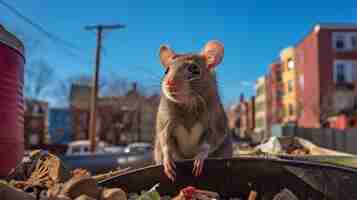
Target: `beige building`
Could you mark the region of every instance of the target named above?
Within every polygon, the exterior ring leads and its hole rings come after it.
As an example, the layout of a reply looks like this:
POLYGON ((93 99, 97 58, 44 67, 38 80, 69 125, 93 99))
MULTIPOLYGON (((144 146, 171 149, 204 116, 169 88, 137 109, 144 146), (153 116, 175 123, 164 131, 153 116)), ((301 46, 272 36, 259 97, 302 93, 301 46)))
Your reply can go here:
POLYGON ((255 127, 254 132, 259 133, 261 133, 260 134, 263 140, 264 139, 270 136, 270 126, 271 122, 270 111, 271 106, 269 102, 270 97, 269 92, 269 77, 265 76, 262 76, 257 80, 256 85, 256 89, 255 110, 255 127))
POLYGON ((293 122, 295 123, 298 117, 299 111, 298 105, 297 82, 297 72, 295 64, 296 62, 296 53, 294 48, 293 47, 289 47, 282 50, 280 56, 281 63, 282 69, 283 86, 284 90, 283 103, 284 110, 283 123, 293 122))

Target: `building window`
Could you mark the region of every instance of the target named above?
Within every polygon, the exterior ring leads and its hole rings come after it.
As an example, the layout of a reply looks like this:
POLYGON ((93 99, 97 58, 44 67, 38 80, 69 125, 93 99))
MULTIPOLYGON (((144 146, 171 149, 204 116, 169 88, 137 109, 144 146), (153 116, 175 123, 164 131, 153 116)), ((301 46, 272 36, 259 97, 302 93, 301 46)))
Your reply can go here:
POLYGON ((281 90, 277 90, 276 96, 277 94, 277 99, 279 99, 283 97, 284 95, 283 91, 281 90))
POLYGON ((261 85, 257 87, 257 96, 263 95, 264 91, 264 87, 261 85))
POLYGON ((357 48, 357 34, 355 34, 351 36, 351 45, 352 49, 356 50, 357 48))
POLYGON ((289 70, 295 69, 294 68, 295 64, 293 59, 289 59, 287 63, 288 69, 289 70))
POLYGON ((337 81, 339 83, 344 82, 346 81, 345 72, 345 65, 341 63, 340 63, 336 65, 337 81))
POLYGON ((355 74, 357 70, 353 67, 355 66, 355 62, 352 60, 336 60, 334 64, 334 79, 335 83, 351 83, 357 79, 354 78, 357 78, 357 74, 356 76, 355 74))
POLYGON ((338 33, 333 33, 333 42, 334 48, 338 51, 344 51, 349 50, 349 51, 353 50, 357 50, 357 34, 356 32, 350 33, 352 32, 336 32, 338 33))
POLYGON ((293 90, 293 82, 294 81, 290 80, 288 82, 288 93, 291 93, 293 90))
POLYGON ((255 111, 257 112, 264 111, 265 110, 265 106, 264 102, 258 102, 260 103, 256 103, 255 107, 255 111))
POLYGON ((276 80, 277 82, 281 82, 282 80, 282 72, 280 70, 276 72, 276 80))
POLYGON ((304 76, 302 75, 300 75, 299 79, 300 87, 301 91, 304 91, 304 76))
POLYGON ((334 46, 336 50, 346 50, 347 46, 346 45, 346 35, 341 33, 337 34, 334 34, 333 37, 334 42, 334 46))
POLYGON ((294 111, 293 106, 292 104, 289 104, 289 114, 290 116, 294 115, 294 111))
POLYGON ((256 127, 257 128, 263 128, 265 126, 264 119, 265 118, 258 118, 256 121, 256 125, 255 123, 256 127))
POLYGON ((39 135, 37 133, 33 133, 31 134, 30 135, 29 142, 31 145, 35 145, 39 144, 40 139, 39 141, 39 135))

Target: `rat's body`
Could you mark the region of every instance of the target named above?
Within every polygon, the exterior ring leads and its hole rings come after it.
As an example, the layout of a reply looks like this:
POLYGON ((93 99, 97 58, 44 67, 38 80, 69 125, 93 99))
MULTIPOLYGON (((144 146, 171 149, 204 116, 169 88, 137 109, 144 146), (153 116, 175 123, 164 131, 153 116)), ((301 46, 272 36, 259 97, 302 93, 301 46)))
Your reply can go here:
POLYGON ((165 172, 172 180, 174 177, 174 161, 185 159, 196 159, 194 170, 196 175, 201 174, 204 159, 208 157, 232 157, 232 143, 228 129, 227 120, 219 95, 214 72, 212 70, 220 61, 223 55, 223 46, 216 42, 212 42, 207 45, 209 49, 200 54, 190 54, 178 55, 165 46, 160 48, 160 56, 161 62, 167 71, 162 83, 162 93, 157 116, 156 129, 156 136, 154 154, 156 163, 163 163, 165 168, 165 172))

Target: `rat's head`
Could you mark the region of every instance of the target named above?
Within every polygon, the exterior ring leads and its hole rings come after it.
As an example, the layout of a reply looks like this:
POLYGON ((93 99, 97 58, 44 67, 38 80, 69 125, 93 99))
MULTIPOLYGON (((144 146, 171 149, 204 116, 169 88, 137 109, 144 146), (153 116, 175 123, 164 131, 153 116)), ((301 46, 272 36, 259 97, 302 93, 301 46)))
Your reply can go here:
POLYGON ((215 88, 211 88, 213 83, 215 87, 215 79, 213 73, 211 73, 221 61, 223 57, 224 51, 223 45, 216 41, 211 41, 206 44, 201 53, 197 54, 177 54, 166 45, 160 47, 160 62, 166 71, 161 86, 163 94, 168 99, 176 103, 189 104, 199 98, 206 96, 204 94, 215 88))

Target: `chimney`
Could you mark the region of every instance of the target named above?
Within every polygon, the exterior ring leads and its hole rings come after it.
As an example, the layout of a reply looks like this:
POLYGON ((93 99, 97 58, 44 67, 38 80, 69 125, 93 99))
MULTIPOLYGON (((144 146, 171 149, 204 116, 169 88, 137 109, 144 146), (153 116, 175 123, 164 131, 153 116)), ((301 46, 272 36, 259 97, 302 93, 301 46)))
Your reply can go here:
POLYGON ((137 90, 137 82, 133 82, 132 87, 134 88, 132 88, 135 93, 137 90))
POLYGON ((243 103, 244 101, 244 93, 241 93, 240 96, 240 103, 243 103))
POLYGON ((251 99, 251 101, 254 105, 255 101, 255 96, 252 96, 251 99))

